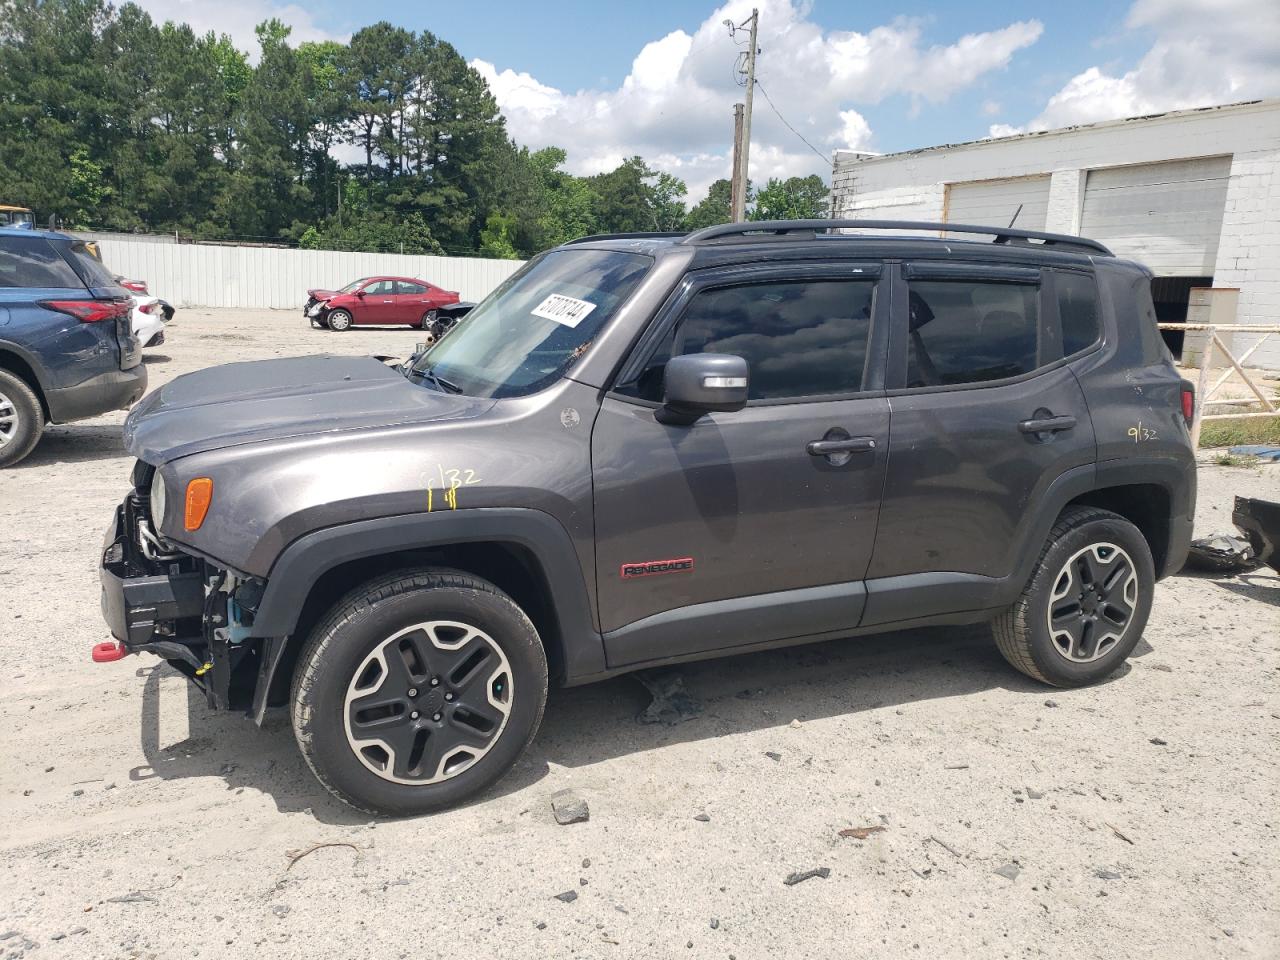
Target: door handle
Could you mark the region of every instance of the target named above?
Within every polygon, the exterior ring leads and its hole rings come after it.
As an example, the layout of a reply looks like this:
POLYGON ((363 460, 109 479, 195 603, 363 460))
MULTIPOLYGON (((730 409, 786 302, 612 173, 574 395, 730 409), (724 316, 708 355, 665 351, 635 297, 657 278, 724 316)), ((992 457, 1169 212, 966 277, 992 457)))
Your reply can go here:
POLYGON ((810 441, 805 448, 810 456, 830 456, 834 454, 870 451, 876 448, 876 440, 871 437, 858 437, 856 438, 810 441))
POLYGON ((1018 425, 1020 431, 1025 434, 1055 433, 1072 429, 1077 425, 1077 418, 1068 414, 1060 416, 1045 416, 1021 421, 1018 425))

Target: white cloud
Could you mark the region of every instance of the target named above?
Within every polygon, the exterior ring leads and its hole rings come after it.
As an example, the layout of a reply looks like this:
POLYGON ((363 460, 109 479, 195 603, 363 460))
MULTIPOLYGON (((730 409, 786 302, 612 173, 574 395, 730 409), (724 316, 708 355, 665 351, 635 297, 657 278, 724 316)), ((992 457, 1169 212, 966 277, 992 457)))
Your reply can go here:
POLYGON ((754 105, 750 177, 759 184, 771 176, 830 174, 829 154, 834 148, 870 149, 873 133, 857 107, 905 94, 913 105, 939 103, 985 74, 1005 67, 1014 53, 1037 41, 1043 29, 1037 21, 1014 22, 999 30, 963 36, 948 44, 925 45, 921 21, 901 18, 866 32, 824 31, 808 19, 808 4, 795 0, 730 0, 710 14, 692 35, 679 30, 642 46, 623 82, 615 89, 566 91, 542 83, 534 76, 477 59, 471 63, 489 82, 515 140, 534 149, 553 144, 567 149, 569 170, 582 174, 602 172, 629 155, 641 155, 652 165, 686 179, 691 203, 701 199, 712 180, 730 175, 733 103, 743 100, 745 90, 734 83, 731 67, 746 35, 741 33, 736 47, 722 21, 743 22, 753 5, 760 8, 758 80, 788 121, 824 156, 816 155, 779 121, 758 88, 754 105))
POLYGON ((1128 12, 1126 27, 1151 33, 1155 42, 1132 69, 1119 73, 1094 65, 1070 79, 1047 103, 1044 109, 1025 129, 1038 130, 1164 111, 1280 95, 1280 4, 1273 0, 1137 0, 1128 12))
POLYGON ((248 53, 252 62, 257 62, 259 50, 254 28, 261 22, 275 17, 291 28, 290 45, 328 40, 345 41, 349 35, 332 33, 318 26, 311 11, 297 3, 276 3, 260 0, 220 0, 216 4, 203 0, 133 0, 159 24, 167 21, 186 22, 199 35, 212 31, 217 34, 228 34, 238 48, 248 53))

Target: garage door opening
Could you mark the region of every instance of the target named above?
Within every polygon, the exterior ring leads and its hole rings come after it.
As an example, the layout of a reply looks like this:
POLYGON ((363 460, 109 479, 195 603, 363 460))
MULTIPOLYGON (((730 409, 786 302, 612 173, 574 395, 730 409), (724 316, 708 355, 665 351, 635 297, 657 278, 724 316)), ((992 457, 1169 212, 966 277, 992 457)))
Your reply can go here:
MULTIPOLYGON (((1177 276, 1173 277, 1165 276, 1152 278, 1152 293, 1157 321, 1161 323, 1186 323, 1187 319, 1190 294, 1192 287, 1212 287, 1212 276, 1190 277, 1177 276)), ((1162 337, 1175 358, 1181 358, 1186 331, 1178 330, 1161 330, 1162 337)))

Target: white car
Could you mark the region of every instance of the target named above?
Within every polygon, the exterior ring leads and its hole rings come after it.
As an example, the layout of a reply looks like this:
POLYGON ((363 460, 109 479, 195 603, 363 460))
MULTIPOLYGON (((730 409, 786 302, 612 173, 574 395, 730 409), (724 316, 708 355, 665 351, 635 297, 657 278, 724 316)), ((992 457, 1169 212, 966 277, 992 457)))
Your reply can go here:
POLYGON ((174 308, 164 300, 147 295, 135 295, 132 316, 132 328, 144 348, 157 347, 165 342, 165 327, 174 314, 174 308))

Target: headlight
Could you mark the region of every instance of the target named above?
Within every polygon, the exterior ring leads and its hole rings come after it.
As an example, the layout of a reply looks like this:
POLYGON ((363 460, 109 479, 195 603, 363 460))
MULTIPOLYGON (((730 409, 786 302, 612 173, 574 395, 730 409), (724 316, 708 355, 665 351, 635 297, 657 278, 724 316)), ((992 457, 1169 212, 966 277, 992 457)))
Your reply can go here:
POLYGON ((318 302, 312 306, 308 315, 315 316, 320 314, 324 306, 324 302, 318 302))
POLYGON ((153 528, 158 531, 164 520, 166 504, 166 489, 159 469, 156 469, 153 475, 149 498, 150 510, 153 528))

